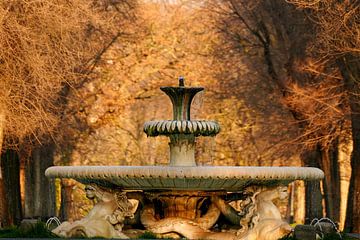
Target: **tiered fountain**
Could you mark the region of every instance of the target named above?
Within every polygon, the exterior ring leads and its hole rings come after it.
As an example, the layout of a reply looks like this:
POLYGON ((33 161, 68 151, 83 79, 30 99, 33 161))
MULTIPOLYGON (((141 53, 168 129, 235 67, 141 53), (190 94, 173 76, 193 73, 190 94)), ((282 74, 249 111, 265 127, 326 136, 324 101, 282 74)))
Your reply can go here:
POLYGON ((196 166, 195 155, 195 137, 200 136, 215 136, 220 130, 219 124, 214 121, 190 120, 190 108, 193 97, 204 88, 198 87, 184 87, 184 80, 180 78, 178 87, 164 87, 160 88, 171 98, 173 106, 173 120, 157 121, 146 122, 143 129, 148 136, 164 135, 170 137, 170 160, 168 166, 84 166, 52 167, 46 170, 46 177, 72 178, 86 185, 85 189, 88 199, 97 198, 97 203, 87 216, 80 220, 73 222, 65 222, 55 229, 54 233, 64 237, 71 237, 81 235, 89 237, 98 236, 112 238, 124 238, 135 237, 145 231, 150 231, 161 237, 185 237, 191 239, 249 239, 275 240, 289 233, 293 229, 282 219, 279 211, 271 200, 286 197, 287 190, 286 185, 295 180, 318 180, 323 178, 323 172, 316 168, 294 167, 257 167, 207 166, 196 166))

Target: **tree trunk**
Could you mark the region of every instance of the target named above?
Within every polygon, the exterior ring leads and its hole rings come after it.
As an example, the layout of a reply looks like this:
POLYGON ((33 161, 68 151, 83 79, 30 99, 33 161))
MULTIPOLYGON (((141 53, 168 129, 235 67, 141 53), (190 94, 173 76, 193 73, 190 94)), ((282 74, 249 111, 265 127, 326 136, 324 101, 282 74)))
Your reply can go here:
MULTIPOLYGON (((1 160, 0 162, 0 228, 7 222, 5 209, 7 209, 5 197, 4 185, 3 180, 1 168, 1 160)), ((5 115, 3 112, 2 108, 0 108, 0 155, 2 151, 2 145, 4 136, 3 136, 5 120, 5 115)))
POLYGON ((360 87, 359 83, 360 77, 360 60, 358 56, 347 55, 338 62, 344 79, 345 87, 348 93, 348 98, 350 107, 351 115, 352 136, 353 146, 353 150, 351 156, 351 166, 352 172, 350 180, 349 193, 348 198, 346 219, 345 228, 346 231, 360 233, 360 161, 360 87))
POLYGON ((62 179, 61 182, 61 198, 60 215, 60 219, 63 220, 67 220, 69 221, 74 220, 75 216, 74 209, 73 190, 73 189, 75 185, 73 181, 68 179, 62 179))
MULTIPOLYGON (((323 216, 322 197, 320 186, 320 181, 305 181, 305 223, 309 223, 315 218, 320 218, 323 216)), ((319 149, 314 149, 316 150, 304 152, 301 156, 304 165, 308 167, 315 167, 319 168, 320 154, 319 149)))
MULTIPOLYGON (((0 178, 0 229, 6 225, 10 225, 8 224, 9 220, 8 217, 6 213, 7 206, 5 198, 5 192, 4 187, 3 178, 0 178)), ((1 168, 0 171, 1 173, 1 168)))
MULTIPOLYGON (((1 160, 0 162, 0 228, 7 224, 8 221, 7 216, 5 209, 7 209, 5 197, 4 183, 3 180, 1 168, 1 160)), ((2 108, 0 108, 0 155, 2 151, 2 146, 4 135, 5 115, 3 112, 2 108)))
MULTIPOLYGON (((5 115, 4 111, 1 106, 0 109, 0 154, 2 151, 2 147, 4 136, 5 120, 5 115)), ((0 179, 1 177, 1 172, 0 174, 0 179)))
POLYGON ((25 218, 38 218, 44 221, 50 217, 55 216, 55 203, 56 205, 54 179, 50 179, 44 176, 45 170, 49 167, 53 165, 54 148, 54 144, 50 144, 42 146, 37 147, 32 151, 31 158, 26 162, 25 175, 25 218))
POLYGON ((5 199, 7 207, 5 214, 5 218, 8 221, 4 223, 5 226, 14 225, 18 225, 22 219, 22 208, 21 204, 20 183, 20 163, 17 151, 11 150, 6 150, 1 156, 1 167, 3 179, 3 190, 5 193, 5 199))
POLYGON ((324 171, 325 177, 323 181, 324 192, 325 204, 326 216, 334 221, 339 223, 340 219, 340 198, 341 194, 340 189, 340 172, 338 158, 337 144, 334 144, 335 146, 331 148, 326 148, 321 150, 321 163, 320 165, 322 170, 324 171))

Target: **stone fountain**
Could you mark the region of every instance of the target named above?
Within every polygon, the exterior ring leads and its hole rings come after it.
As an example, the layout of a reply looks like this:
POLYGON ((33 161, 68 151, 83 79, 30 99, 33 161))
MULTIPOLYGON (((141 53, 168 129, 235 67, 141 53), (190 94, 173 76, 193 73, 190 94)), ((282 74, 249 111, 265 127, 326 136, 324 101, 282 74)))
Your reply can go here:
POLYGON ((291 232, 292 228, 282 219, 279 211, 272 201, 278 198, 285 198, 287 194, 287 184, 295 180, 317 180, 322 179, 324 174, 320 169, 303 167, 267 167, 197 166, 195 158, 195 139, 199 136, 214 136, 220 132, 220 126, 216 121, 192 120, 190 113, 191 103, 195 95, 204 89, 200 87, 184 87, 184 78, 180 78, 178 87, 160 87, 170 97, 173 107, 173 120, 151 121, 144 124, 144 131, 147 135, 152 137, 163 135, 170 137, 170 156, 169 165, 165 166, 59 166, 47 168, 45 175, 49 177, 72 178, 84 184, 87 197, 91 199, 96 198, 97 202, 91 211, 83 219, 73 222, 64 222, 52 232, 63 237, 85 236, 90 237, 100 236, 110 238, 129 238, 136 237, 145 231, 150 231, 160 237, 164 237, 196 239, 218 239, 275 240, 291 232))

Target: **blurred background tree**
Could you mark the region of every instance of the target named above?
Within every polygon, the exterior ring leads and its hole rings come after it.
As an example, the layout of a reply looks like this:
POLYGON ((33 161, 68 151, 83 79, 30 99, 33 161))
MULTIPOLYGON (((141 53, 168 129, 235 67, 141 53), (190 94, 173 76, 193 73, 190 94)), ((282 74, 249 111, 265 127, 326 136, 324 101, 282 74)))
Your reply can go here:
MULTIPOLYGON (((359 5, 357 1, 338 2, 332 1, 253 1, 230 0, 221 2, 215 1, 210 4, 210 9, 217 13, 221 17, 217 25, 234 49, 248 55, 250 60, 247 64, 258 70, 260 66, 265 66, 267 76, 263 79, 273 86, 273 92, 278 92, 276 99, 283 102, 293 116, 293 120, 299 130, 299 135, 293 139, 292 143, 303 146, 302 161, 304 165, 323 168, 326 177, 322 183, 325 203, 324 208, 325 216, 329 217, 338 222, 341 214, 344 222, 347 189, 347 185, 343 184, 341 188, 341 177, 349 178, 349 174, 345 170, 340 173, 340 169, 348 168, 339 157, 343 147, 348 146, 344 151, 352 152, 352 159, 351 164, 353 171, 357 173, 357 151, 354 147, 357 143, 356 137, 358 132, 356 125, 357 107, 357 88, 359 52, 358 46, 359 38, 359 5)), ((309 182, 306 186, 306 217, 307 221, 323 215, 321 189, 319 184, 309 182)), ((358 196, 351 191, 356 191, 357 180, 356 174, 352 174, 348 206, 348 226, 350 231, 359 231, 359 221, 356 216, 360 216, 355 208, 359 209, 356 204, 358 196)))
POLYGON ((349 142, 352 147, 351 156, 351 176, 347 204, 346 223, 345 227, 347 231, 354 232, 360 232, 360 176, 357 174, 360 170, 360 141, 359 137, 360 127, 360 97, 359 99, 360 87, 359 83, 360 75, 360 6, 359 1, 347 1, 341 2, 330 0, 320 2, 314 1, 288 1, 297 7, 297 9, 307 13, 316 29, 315 39, 311 43, 308 50, 314 59, 311 64, 305 65, 305 70, 311 73, 321 80, 319 85, 324 85, 332 79, 337 82, 333 87, 337 86, 339 92, 342 96, 338 104, 334 105, 334 98, 337 94, 330 90, 327 94, 327 98, 323 99, 322 105, 328 104, 331 107, 336 107, 330 116, 336 116, 341 121, 336 121, 331 117, 332 124, 327 123, 325 134, 332 137, 333 141, 329 142, 331 146, 338 143, 339 134, 345 132, 349 142), (335 125, 339 129, 337 132, 335 125))
POLYGON ((23 213, 21 208, 19 180, 20 160, 26 165, 27 173, 26 191, 28 195, 25 202, 25 215, 29 217, 54 216, 54 210, 52 198, 53 188, 43 174, 44 169, 52 164, 53 159, 54 143, 60 141, 64 136, 59 127, 64 120, 64 110, 71 90, 75 91, 91 78, 90 74, 98 63, 105 51, 116 41, 124 36, 133 17, 134 2, 118 1, 35 1, 31 0, 23 1, 2 1, 0 5, 0 76, 0 134, 2 146, 1 167, 2 171, 1 186, 2 192, 1 196, 3 204, 1 218, 5 225, 16 224, 21 220, 23 213))

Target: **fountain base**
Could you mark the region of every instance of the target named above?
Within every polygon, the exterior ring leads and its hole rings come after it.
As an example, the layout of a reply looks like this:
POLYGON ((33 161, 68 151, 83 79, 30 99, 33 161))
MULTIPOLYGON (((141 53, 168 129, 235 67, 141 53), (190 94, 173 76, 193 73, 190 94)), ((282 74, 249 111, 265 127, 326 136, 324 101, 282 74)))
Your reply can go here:
POLYGON ((97 203, 87 216, 80 220, 72 223, 64 222, 52 232, 62 237, 75 237, 80 236, 93 237, 98 236, 110 238, 127 238, 142 234, 143 230, 130 229, 132 225, 142 225, 146 230, 163 237, 176 236, 192 239, 242 239, 247 240, 254 239, 276 240, 293 230, 282 218, 279 211, 272 201, 278 198, 283 199, 286 195, 286 187, 274 187, 270 188, 257 186, 250 187, 238 192, 229 192, 219 191, 215 192, 199 191, 134 191, 109 190, 93 184, 86 187, 87 197, 92 198, 97 198, 97 203), (221 213, 228 221, 227 227, 218 222, 221 213))
POLYGON ((112 229, 104 233, 100 231, 95 234, 99 236, 115 238, 123 238, 127 236, 121 229, 142 228, 162 236, 176 235, 192 239, 253 239, 276 240, 292 230, 288 223, 283 221, 279 211, 272 201, 277 198, 284 198, 286 191, 286 185, 295 180, 317 180, 323 178, 323 172, 317 168, 295 167, 232 167, 218 166, 214 167, 196 166, 84 166, 80 167, 52 167, 46 170, 46 175, 50 177, 72 178, 86 185, 90 185, 100 193, 96 195, 99 201, 85 218, 77 222, 63 224, 54 232, 61 236, 72 236, 75 229, 85 229, 83 234, 87 236, 93 236, 93 229, 97 228, 92 226, 95 222, 104 225, 104 229, 112 229), (137 201, 141 204, 135 209, 134 205, 127 202, 137 201), (226 219, 227 227, 218 220, 226 219))

